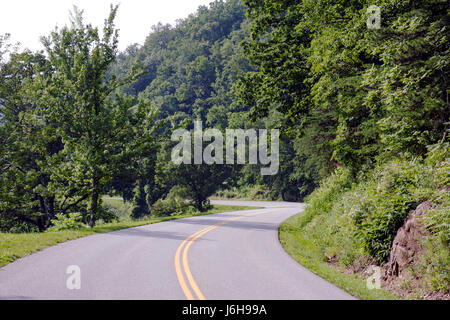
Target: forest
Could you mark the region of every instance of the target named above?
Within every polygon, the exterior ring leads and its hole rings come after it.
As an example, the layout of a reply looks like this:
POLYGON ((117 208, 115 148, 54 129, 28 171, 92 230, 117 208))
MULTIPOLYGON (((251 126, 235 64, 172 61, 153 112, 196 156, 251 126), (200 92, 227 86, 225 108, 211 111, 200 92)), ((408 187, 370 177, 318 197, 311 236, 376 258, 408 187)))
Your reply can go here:
POLYGON ((0 34, 0 233, 40 233, 53 227, 57 221, 75 218, 90 227, 117 219, 113 211, 102 203, 105 195, 120 197, 132 207, 131 216, 135 219, 151 216, 166 216, 192 207, 201 212, 209 208, 209 198, 240 198, 309 203, 306 215, 289 221, 283 240, 298 242, 308 236, 317 245, 317 259, 335 263, 344 269, 371 264, 382 266, 389 262, 395 236, 410 213, 427 200, 433 208, 424 214, 426 252, 409 272, 424 279, 417 290, 448 293, 450 286, 449 213, 450 172, 449 157, 449 9, 447 0, 427 0, 331 1, 325 0, 216 0, 173 25, 156 24, 144 43, 130 46, 123 52, 118 51, 119 31, 114 22, 120 7, 112 6, 102 31, 83 21, 83 11, 75 8, 68 25, 42 37, 44 52, 18 51, 10 41, 8 34, 0 34), (195 121, 201 121, 206 129, 280 129, 279 170, 277 175, 261 175, 261 164, 176 165, 169 160, 174 143, 169 137, 178 128, 193 130, 195 121), (367 10, 372 4, 380 7, 381 28, 369 28, 373 13, 367 10))

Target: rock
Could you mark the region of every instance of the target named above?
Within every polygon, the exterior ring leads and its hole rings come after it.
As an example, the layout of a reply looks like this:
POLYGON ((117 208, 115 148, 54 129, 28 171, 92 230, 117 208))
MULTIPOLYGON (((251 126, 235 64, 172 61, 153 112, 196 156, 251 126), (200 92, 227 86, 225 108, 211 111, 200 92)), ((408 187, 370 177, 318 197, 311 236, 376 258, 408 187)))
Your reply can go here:
POLYGON ((414 261, 423 249, 419 241, 419 239, 428 234, 427 230, 421 225, 420 218, 422 216, 433 207, 432 202, 427 201, 420 204, 415 210, 410 212, 403 226, 399 229, 395 238, 394 239, 388 263, 385 266, 385 273, 383 279, 385 280, 393 276, 398 277, 407 266, 414 261))

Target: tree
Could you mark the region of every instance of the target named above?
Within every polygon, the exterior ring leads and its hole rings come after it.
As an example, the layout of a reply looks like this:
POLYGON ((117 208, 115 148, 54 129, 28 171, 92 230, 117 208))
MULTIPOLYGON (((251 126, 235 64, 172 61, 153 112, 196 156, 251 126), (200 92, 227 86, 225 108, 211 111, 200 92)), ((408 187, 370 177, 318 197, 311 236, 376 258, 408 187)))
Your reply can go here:
POLYGON ((11 53, 8 61, 0 66, 0 95, 1 99, 0 114, 0 229, 7 230, 13 228, 17 230, 29 231, 37 227, 41 232, 48 227, 51 219, 55 218, 57 207, 54 193, 48 190, 51 173, 50 167, 58 158, 63 146, 60 138, 56 133, 56 129, 50 124, 44 122, 37 112, 38 108, 32 88, 32 83, 37 76, 48 77, 52 72, 52 68, 44 56, 40 53, 34 54, 27 51, 21 53, 11 53))
POLYGON ((357 171, 363 168, 371 168, 377 160, 383 161, 402 152, 412 157, 425 155, 427 145, 435 143, 442 139, 447 128, 450 115, 450 109, 447 97, 448 59, 449 54, 446 46, 447 2, 439 0, 417 1, 378 1, 382 17, 381 29, 370 30, 367 26, 368 10, 373 1, 331 1, 245 0, 251 22, 251 41, 244 41, 243 48, 250 61, 259 67, 259 71, 247 73, 240 81, 240 97, 243 102, 252 106, 254 117, 268 115, 270 110, 276 109, 284 114, 286 131, 294 133, 310 142, 316 140, 322 141, 320 150, 311 149, 313 158, 328 157, 320 171, 332 165, 346 165, 357 171))
POLYGON ((144 151, 155 147, 154 135, 156 128, 153 123, 157 116, 157 110, 147 101, 115 93, 116 89, 125 83, 133 82, 140 74, 136 66, 131 70, 131 74, 122 82, 117 81, 115 77, 108 77, 107 72, 110 65, 115 61, 117 53, 118 33, 114 25, 114 21, 118 7, 111 7, 111 12, 105 23, 102 36, 97 29, 83 23, 82 12, 75 7, 71 21, 71 26, 55 30, 49 37, 42 39, 55 72, 49 78, 41 77, 35 86, 44 92, 39 98, 41 114, 47 122, 55 124, 64 144, 63 161, 53 169, 51 187, 65 203, 73 199, 69 206, 75 206, 89 199, 89 204, 84 217, 90 226, 94 226, 98 218, 101 196, 105 186, 125 165, 132 165, 134 160, 144 151))
MULTIPOLYGON (((160 186, 165 188, 167 192, 176 186, 178 191, 178 196, 190 201, 193 206, 200 212, 204 212, 209 202, 208 198, 216 192, 220 188, 222 184, 231 173, 231 167, 228 165, 212 164, 214 165, 202 164, 187 164, 175 164, 171 159, 171 154, 173 143, 165 143, 162 147, 158 157, 156 169, 157 170, 156 181, 160 186)), ((194 156, 192 151, 191 156, 193 161, 194 156)))

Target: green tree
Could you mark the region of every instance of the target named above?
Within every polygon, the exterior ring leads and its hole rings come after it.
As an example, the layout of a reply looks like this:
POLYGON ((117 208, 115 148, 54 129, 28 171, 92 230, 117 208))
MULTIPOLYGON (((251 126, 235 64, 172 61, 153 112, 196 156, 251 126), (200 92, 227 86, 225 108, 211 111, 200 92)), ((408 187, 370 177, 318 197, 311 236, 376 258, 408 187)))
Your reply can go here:
POLYGON ((322 140, 321 149, 311 150, 313 158, 329 157, 320 171, 326 170, 334 164, 350 166, 355 170, 372 167, 378 159, 383 160, 400 153, 416 156, 425 155, 426 146, 442 139, 447 128, 450 109, 447 97, 447 81, 449 70, 446 26, 448 21, 447 2, 439 0, 417 1, 330 1, 245 0, 251 21, 251 40, 244 42, 243 48, 250 61, 259 67, 259 71, 248 73, 240 81, 240 99, 253 107, 253 116, 268 115, 273 108, 285 115, 284 127, 309 141, 322 140), (382 17, 381 29, 370 30, 367 26, 369 5, 379 5, 382 17))
POLYGON ((134 160, 139 157, 144 149, 151 149, 156 145, 153 136, 156 129, 153 125, 157 115, 156 109, 147 101, 115 93, 116 89, 125 83, 131 82, 140 75, 138 68, 133 67, 129 76, 122 82, 117 81, 115 77, 107 77, 108 67, 115 61, 117 53, 118 33, 114 25, 114 21, 118 7, 111 7, 111 12, 105 23, 102 36, 97 29, 83 23, 82 12, 75 8, 70 27, 66 27, 55 31, 48 37, 43 39, 50 61, 55 71, 50 78, 42 78, 37 87, 41 86, 44 92, 40 98, 41 112, 46 121, 56 124, 64 146, 64 161, 53 169, 52 187, 66 203, 68 196, 75 199, 70 205, 76 205, 89 198, 89 203, 85 218, 91 227, 96 224, 101 203, 101 195, 105 186, 119 171, 124 169, 124 164, 132 165, 134 160))
POLYGON ((192 164, 175 164, 171 158, 171 152, 174 145, 171 141, 164 143, 158 156, 156 168, 156 183, 165 189, 167 194, 173 188, 177 186, 178 196, 182 197, 190 202, 198 211, 203 212, 207 209, 209 202, 208 198, 216 192, 220 188, 222 184, 231 174, 231 166, 216 164, 211 165, 205 164, 194 164, 194 155, 191 151, 192 164))
POLYGON ((54 126, 43 121, 37 112, 38 108, 31 85, 36 77, 40 75, 44 77, 49 76, 52 72, 50 64, 42 54, 36 54, 26 51, 22 53, 11 53, 8 61, 0 66, 0 188, 0 229, 7 230, 12 228, 28 231, 36 227, 41 231, 48 227, 51 219, 55 218, 57 207, 54 194, 48 189, 51 173, 50 167, 58 158, 63 146, 54 126))

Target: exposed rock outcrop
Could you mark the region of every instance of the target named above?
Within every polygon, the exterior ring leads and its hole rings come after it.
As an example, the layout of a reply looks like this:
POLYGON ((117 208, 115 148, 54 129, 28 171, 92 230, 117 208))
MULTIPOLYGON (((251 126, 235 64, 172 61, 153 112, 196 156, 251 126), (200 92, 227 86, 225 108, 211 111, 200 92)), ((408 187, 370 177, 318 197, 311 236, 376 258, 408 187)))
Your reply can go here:
POLYGON ((423 249, 419 240, 428 234, 428 232, 422 225, 420 219, 425 213, 433 207, 432 202, 427 201, 420 204, 415 210, 410 212, 403 226, 399 229, 395 238, 394 239, 388 263, 385 266, 385 271, 384 280, 385 280, 393 276, 397 277, 401 275, 402 271, 416 259, 423 249))

